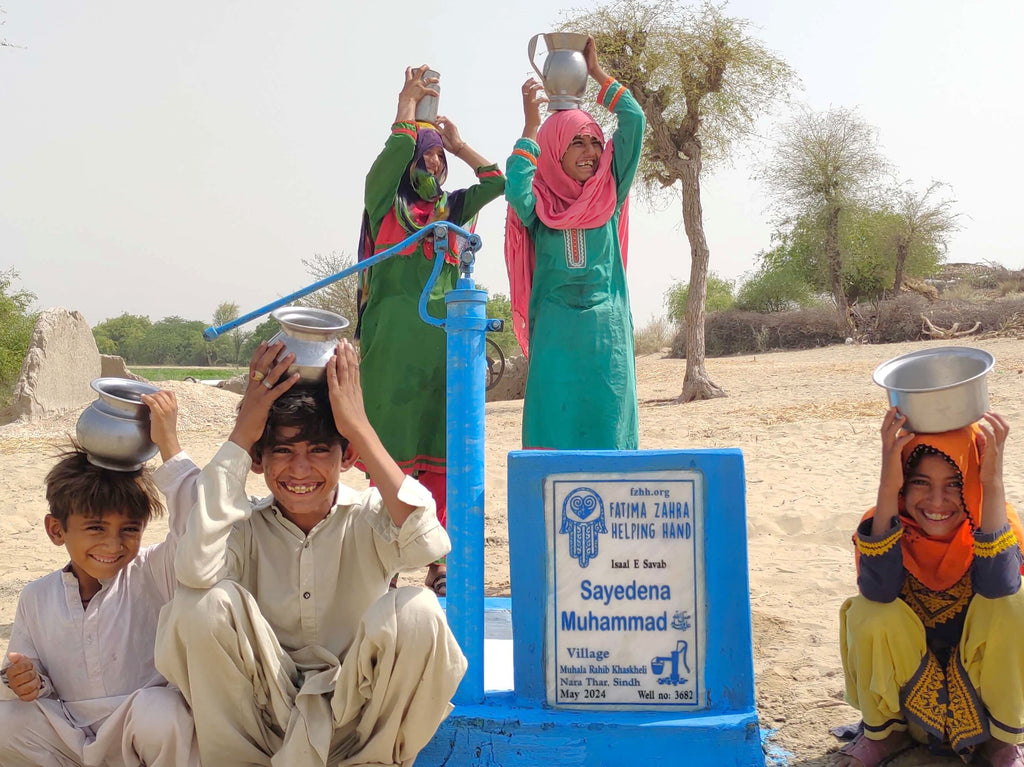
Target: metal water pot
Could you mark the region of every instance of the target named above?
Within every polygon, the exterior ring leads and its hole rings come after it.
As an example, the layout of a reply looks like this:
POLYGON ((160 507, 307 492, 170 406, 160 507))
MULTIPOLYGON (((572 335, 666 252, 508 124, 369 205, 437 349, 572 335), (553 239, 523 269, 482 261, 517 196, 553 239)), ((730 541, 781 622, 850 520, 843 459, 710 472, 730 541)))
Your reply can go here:
POLYGON ((268 343, 284 342, 285 348, 281 354, 295 353, 295 360, 289 368, 287 374, 299 373, 301 382, 318 383, 326 380, 326 365, 334 352, 342 331, 349 325, 349 321, 341 315, 325 310, 308 307, 288 306, 274 311, 270 315, 281 324, 281 329, 268 343))
POLYGON ((957 429, 971 424, 980 419, 989 408, 986 376, 994 368, 995 358, 985 350, 965 346, 961 347, 931 347, 901 355, 879 365, 873 373, 873 381, 887 390, 890 405, 897 407, 907 420, 903 428, 916 433, 937 433, 957 429))
POLYGON ((588 38, 586 34, 570 33, 545 33, 532 36, 528 46, 528 54, 531 64, 541 79, 549 100, 548 111, 556 111, 580 108, 586 88, 588 76, 588 68, 583 53, 588 38), (535 59, 537 39, 543 37, 547 50, 542 69, 538 69, 535 59))
POLYGON ((139 469, 159 450, 150 437, 150 410, 141 400, 141 395, 157 393, 158 388, 145 382, 112 377, 101 377, 93 380, 90 385, 100 396, 81 413, 76 426, 77 443, 86 451, 89 462, 103 468, 121 471, 134 471, 139 469))
MULTIPOLYGON (((439 105, 439 96, 427 95, 420 99, 415 108, 415 120, 422 122, 426 122, 432 124, 436 124, 439 105)), ((423 74, 421 79, 425 82, 430 78, 440 78, 440 73, 431 69, 427 69, 423 74)), ((431 87, 440 94, 440 82, 431 85, 431 87)))

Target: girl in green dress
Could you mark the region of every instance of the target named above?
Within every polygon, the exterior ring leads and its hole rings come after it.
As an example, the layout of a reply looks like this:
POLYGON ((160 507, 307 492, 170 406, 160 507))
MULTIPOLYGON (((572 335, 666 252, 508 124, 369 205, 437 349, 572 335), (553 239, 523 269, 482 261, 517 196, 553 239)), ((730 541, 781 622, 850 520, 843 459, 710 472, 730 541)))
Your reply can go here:
MULTIPOLYGON (((434 265, 433 237, 427 236, 403 252, 364 271, 360 291, 359 333, 363 390, 367 415, 387 450, 406 473, 417 477, 434 495, 440 521, 446 522, 446 339, 443 329, 425 324, 419 317, 418 300, 434 265)), ((465 228, 471 227, 480 208, 503 193, 505 178, 497 166, 489 163, 463 140, 450 118, 437 116, 436 125, 415 121, 416 104, 425 96, 436 95, 437 77, 423 79, 428 67, 407 68, 394 123, 383 150, 367 174, 364 198, 365 206, 359 260, 390 248, 434 221, 445 220, 465 228), (449 193, 442 190, 447 174, 446 151, 453 154, 475 170, 478 182, 469 188, 449 193)), ((457 253, 461 248, 453 245, 429 296, 428 311, 437 318, 445 315, 444 294, 454 288, 458 278, 457 253)), ((427 585, 443 596, 446 590, 444 565, 438 562, 427 575, 427 585)))

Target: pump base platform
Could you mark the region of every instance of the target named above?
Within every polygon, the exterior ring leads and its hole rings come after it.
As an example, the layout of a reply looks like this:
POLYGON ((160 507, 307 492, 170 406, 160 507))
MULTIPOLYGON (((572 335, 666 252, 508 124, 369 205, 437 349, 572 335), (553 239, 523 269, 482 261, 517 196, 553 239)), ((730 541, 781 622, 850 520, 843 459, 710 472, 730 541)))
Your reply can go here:
POLYGON ((484 705, 458 706, 441 726, 433 739, 417 758, 417 764, 457 767, 533 767, 581 765, 588 767, 641 764, 645 767, 686 765, 690 767, 764 767, 764 758, 756 714, 673 719, 649 713, 603 711, 598 713, 517 708, 512 692, 487 694, 484 705))
POLYGON ((481 705, 457 706, 419 756, 416 764, 452 767, 546 767, 642 765, 648 767, 764 767, 765 760, 757 717, 754 711, 724 716, 674 715, 663 712, 553 710, 540 707, 525 707, 512 693, 512 641, 510 603, 509 599, 485 599, 485 701, 481 705))

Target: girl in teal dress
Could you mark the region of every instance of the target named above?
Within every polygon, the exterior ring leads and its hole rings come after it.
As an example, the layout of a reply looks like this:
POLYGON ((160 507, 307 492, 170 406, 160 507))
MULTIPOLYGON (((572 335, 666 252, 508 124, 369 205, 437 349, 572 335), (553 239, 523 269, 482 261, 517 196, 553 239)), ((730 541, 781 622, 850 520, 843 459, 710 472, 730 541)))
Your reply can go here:
POLYGON ((510 208, 506 231, 506 255, 512 295, 514 329, 530 360, 523 416, 523 447, 530 448, 573 449, 637 449, 638 424, 632 320, 625 273, 627 198, 639 161, 645 124, 643 112, 631 94, 600 67, 592 37, 584 50, 590 76, 602 85, 597 100, 618 117, 618 128, 607 144, 600 128, 588 113, 579 109, 554 112, 540 125, 541 84, 531 79, 523 85, 525 128, 508 161, 506 196, 510 208))
MULTIPOLYGON (((446 338, 443 330, 421 321, 417 303, 434 265, 433 237, 428 236, 396 255, 364 271, 360 291, 359 335, 364 399, 367 415, 387 450, 406 473, 417 477, 434 495, 441 524, 446 523, 446 338)), ((406 69, 405 83, 399 95, 396 118, 384 148, 367 174, 364 199, 365 205, 359 260, 390 248, 434 221, 445 220, 465 228, 471 227, 480 208, 503 193, 505 180, 500 170, 471 148, 448 117, 438 116, 435 125, 415 121, 415 107, 422 97, 435 94, 436 78, 422 79, 427 66, 406 69), (479 182, 466 189, 448 193, 441 189, 447 176, 446 150, 473 167, 479 182)), ((458 276, 456 248, 451 248, 429 297, 428 312, 434 317, 445 317, 444 294, 455 287, 458 276)), ((444 564, 437 563, 427 575, 427 585, 443 596, 446 589, 444 564)))

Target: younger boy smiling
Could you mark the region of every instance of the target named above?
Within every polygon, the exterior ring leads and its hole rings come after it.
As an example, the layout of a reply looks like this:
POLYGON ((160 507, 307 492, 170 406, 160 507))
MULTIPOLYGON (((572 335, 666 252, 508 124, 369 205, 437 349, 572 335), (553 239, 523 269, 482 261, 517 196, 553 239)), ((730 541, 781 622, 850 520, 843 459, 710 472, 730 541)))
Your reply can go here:
POLYGON ((0 687, 0 763, 6 767, 66 767, 70 765, 120 767, 199 767, 198 753, 191 716, 181 693, 168 687, 153 665, 153 650, 160 607, 174 594, 174 549, 187 521, 192 498, 168 491, 169 532, 165 541, 142 550, 142 536, 149 519, 162 511, 157 487, 182 486, 180 478, 195 468, 178 444, 175 429, 177 407, 173 393, 164 391, 142 397, 151 410, 152 436, 165 462, 151 477, 148 469, 124 472, 95 467, 80 449, 65 454, 46 476, 46 496, 50 513, 44 518, 46 532, 53 544, 65 547, 70 561, 66 567, 28 584, 20 597, 0 687))

